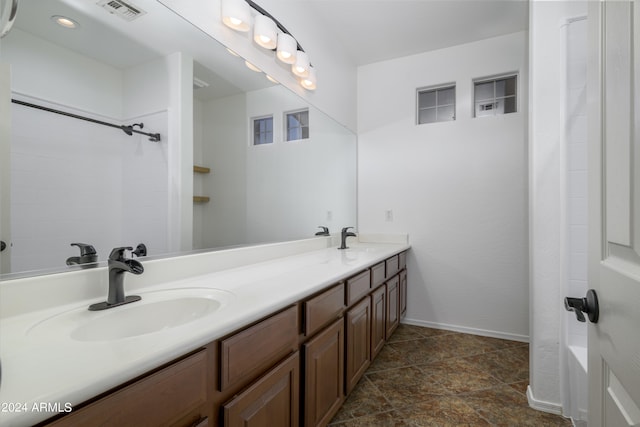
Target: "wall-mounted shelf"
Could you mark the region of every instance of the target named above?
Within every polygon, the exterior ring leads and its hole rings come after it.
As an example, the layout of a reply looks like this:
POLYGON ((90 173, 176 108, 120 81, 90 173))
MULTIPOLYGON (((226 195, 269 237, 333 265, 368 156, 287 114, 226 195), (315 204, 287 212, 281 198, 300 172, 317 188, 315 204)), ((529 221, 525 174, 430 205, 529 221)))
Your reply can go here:
MULTIPOLYGON (((210 172, 210 168, 202 166, 194 165, 193 168, 194 173, 201 174, 209 174, 210 172)), ((211 200, 209 196, 193 196, 193 202, 197 204, 207 203, 211 200)))
POLYGON ((193 169, 194 173, 199 173, 206 174, 210 173, 210 168, 201 166, 194 165, 193 169))

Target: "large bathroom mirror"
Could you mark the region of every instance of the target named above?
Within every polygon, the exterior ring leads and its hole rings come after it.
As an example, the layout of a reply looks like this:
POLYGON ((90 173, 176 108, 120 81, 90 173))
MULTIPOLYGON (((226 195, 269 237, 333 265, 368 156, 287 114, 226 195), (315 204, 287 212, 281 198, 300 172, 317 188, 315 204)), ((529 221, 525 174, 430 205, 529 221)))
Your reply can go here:
POLYGON ((192 251, 312 237, 322 224, 336 232, 341 226, 356 225, 356 135, 293 93, 245 66, 244 60, 229 53, 224 46, 154 0, 135 1, 135 11, 116 1, 56 0, 21 0, 14 28, 0 42, 0 62, 11 64, 10 182, 0 185, 4 218, 9 205, 9 225, 0 229, 2 241, 10 243, 2 253, 2 278, 32 275, 89 267, 78 264, 81 249, 73 243, 91 244, 97 254, 97 261, 105 261, 113 247, 145 245, 148 257, 168 256, 192 251))

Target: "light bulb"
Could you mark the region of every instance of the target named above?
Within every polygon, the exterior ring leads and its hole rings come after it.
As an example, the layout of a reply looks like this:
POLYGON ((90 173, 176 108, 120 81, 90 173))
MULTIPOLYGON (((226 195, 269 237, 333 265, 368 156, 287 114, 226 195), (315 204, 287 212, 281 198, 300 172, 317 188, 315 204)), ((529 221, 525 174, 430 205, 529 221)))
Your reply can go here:
POLYGON ((296 56, 296 60, 292 67, 292 71, 296 76, 301 77, 307 77, 309 73, 309 67, 310 65, 308 56, 305 52, 298 50, 296 56))
POLYGON ((251 14, 249 6, 244 0, 222 0, 221 5, 221 10, 222 20, 225 25, 237 31, 245 32, 249 31, 251 14))
POLYGON ((291 35, 284 33, 279 33, 277 41, 277 50, 276 54, 279 60, 285 63, 289 64, 293 64, 296 59, 297 42, 291 35))
POLYGON ((275 22, 267 16, 262 15, 258 15, 255 17, 254 28, 254 40, 258 45, 267 49, 276 49, 277 28, 275 22))

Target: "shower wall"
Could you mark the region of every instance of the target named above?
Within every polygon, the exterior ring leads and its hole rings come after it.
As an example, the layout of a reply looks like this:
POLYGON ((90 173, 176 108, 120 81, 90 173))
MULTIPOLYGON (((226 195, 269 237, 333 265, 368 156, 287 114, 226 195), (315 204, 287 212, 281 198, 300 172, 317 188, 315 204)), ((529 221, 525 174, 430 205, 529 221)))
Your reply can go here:
MULTIPOLYGON (((587 57, 586 53, 587 19, 576 19, 569 22, 566 30, 567 40, 566 59, 566 132, 567 208, 567 295, 576 296, 585 296, 587 289, 587 127, 586 104, 587 57)), ((568 313, 568 344, 585 347, 587 343, 587 330, 586 323, 576 322, 572 315, 568 313)))
POLYGON ((25 101, 112 123, 144 123, 146 131, 162 133, 162 143, 152 142, 142 135, 129 136, 119 130, 23 106, 12 103, 11 145, 11 202, 12 234, 11 267, 12 272, 65 267, 66 258, 80 254, 70 243, 79 242, 92 244, 103 261, 114 246, 132 246, 144 241, 151 254, 167 252, 169 223, 167 217, 169 187, 167 146, 168 115, 166 98, 153 89, 154 97, 140 97, 144 95, 130 89, 137 85, 151 91, 150 81, 162 81, 167 88, 167 77, 162 64, 143 64, 125 69, 116 68, 16 29, 3 42, 3 57, 12 65, 12 96, 25 101), (42 70, 47 70, 46 79, 42 75, 42 70))
MULTIPOLYGON (((565 239, 565 296, 583 297, 588 289, 587 274, 587 118, 586 114, 587 78, 587 19, 582 17, 568 20, 565 28, 565 111, 565 178, 566 182, 565 219, 566 226, 565 239)), ((572 417, 576 426, 585 425, 587 418, 588 397, 587 392, 587 323, 578 322, 573 313, 566 312, 563 321, 562 368, 563 415, 572 417)))

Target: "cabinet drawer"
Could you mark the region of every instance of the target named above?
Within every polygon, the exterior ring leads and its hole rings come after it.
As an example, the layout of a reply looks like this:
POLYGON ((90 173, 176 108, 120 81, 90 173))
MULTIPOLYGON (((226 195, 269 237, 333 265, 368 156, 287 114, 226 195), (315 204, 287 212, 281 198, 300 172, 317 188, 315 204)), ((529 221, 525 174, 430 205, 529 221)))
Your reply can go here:
POLYGON ((344 284, 342 283, 310 299, 304 303, 305 336, 310 336, 316 332, 323 326, 339 317, 343 314, 345 307, 344 303, 345 297, 344 284))
POLYGON ((203 350, 105 397, 49 424, 51 426, 107 425, 120 426, 150 426, 171 425, 206 403, 207 393, 206 383, 207 377, 206 351, 203 350))
POLYGON ((396 274, 399 270, 399 257, 400 256, 396 255, 386 260, 386 278, 390 278, 396 274))
POLYGON ((405 268, 406 268, 406 261, 407 251, 403 252, 398 255, 399 259, 399 269, 401 270, 405 268))
POLYGON ((361 297, 365 295, 370 291, 371 287, 371 275, 369 270, 367 270, 347 280, 346 285, 346 294, 347 306, 351 305, 358 301, 361 297))
POLYGON ((232 336, 221 341, 220 366, 220 391, 224 391, 231 387, 245 384, 263 373, 286 355, 296 350, 297 344, 298 322, 297 307, 294 306, 270 317, 232 336))
POLYGON ((375 288, 380 285, 384 282, 386 278, 385 269, 385 262, 383 261, 371 267, 371 288, 375 288))

